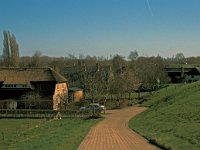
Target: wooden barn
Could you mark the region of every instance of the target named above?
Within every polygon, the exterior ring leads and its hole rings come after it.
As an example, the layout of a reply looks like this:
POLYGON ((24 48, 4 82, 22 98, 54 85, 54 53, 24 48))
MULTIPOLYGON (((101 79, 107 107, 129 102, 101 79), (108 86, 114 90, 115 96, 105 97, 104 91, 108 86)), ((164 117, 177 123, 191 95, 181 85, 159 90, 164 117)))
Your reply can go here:
POLYGON ((4 100, 11 99, 18 101, 16 102, 21 102, 20 106, 18 103, 17 107, 27 108, 26 102, 27 104, 28 102, 28 107, 31 108, 31 107, 39 109, 48 109, 59 110, 63 101, 68 98, 68 86, 67 79, 51 68, 0 68, 0 100, 4 100))

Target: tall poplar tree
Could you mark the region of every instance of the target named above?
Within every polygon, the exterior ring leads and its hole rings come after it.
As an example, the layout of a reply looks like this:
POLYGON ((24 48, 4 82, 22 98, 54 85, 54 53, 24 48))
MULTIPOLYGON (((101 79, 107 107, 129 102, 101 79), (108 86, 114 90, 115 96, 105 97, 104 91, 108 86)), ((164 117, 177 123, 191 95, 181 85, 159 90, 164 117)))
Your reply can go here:
POLYGON ((13 33, 10 39, 11 54, 11 66, 18 66, 19 64, 19 47, 16 41, 16 39, 13 33))
POLYGON ((4 66, 9 67, 15 67, 19 65, 19 47, 18 45, 15 37, 13 33, 12 36, 11 36, 9 31, 3 31, 4 36, 4 40, 3 45, 4 46, 3 51, 3 62, 4 66))
POLYGON ((10 65, 10 33, 7 31, 3 31, 4 36, 3 47, 4 45, 3 50, 3 61, 4 65, 9 67, 10 65))

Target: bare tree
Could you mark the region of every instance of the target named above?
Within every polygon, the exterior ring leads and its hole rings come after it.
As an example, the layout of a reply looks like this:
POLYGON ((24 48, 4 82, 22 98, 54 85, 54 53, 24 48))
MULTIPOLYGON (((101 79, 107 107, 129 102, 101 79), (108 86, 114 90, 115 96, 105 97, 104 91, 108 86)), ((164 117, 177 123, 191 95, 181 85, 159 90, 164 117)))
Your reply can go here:
POLYGON ((132 93, 136 90, 138 89, 141 84, 141 82, 137 75, 136 74, 136 73, 131 70, 127 70, 124 74, 125 83, 123 84, 125 85, 124 88, 125 88, 124 91, 129 94, 129 99, 131 99, 131 93, 132 93))
POLYGON ((109 91, 111 95, 117 95, 118 99, 119 99, 121 98, 123 93, 125 93, 125 88, 126 88, 125 86, 126 80, 123 75, 124 74, 118 74, 114 76, 113 77, 110 81, 109 84, 109 91))
POLYGON ((128 57, 128 59, 130 59, 132 61, 136 60, 138 56, 138 54, 137 50, 133 50, 135 51, 131 51, 128 57))
POLYGON ((136 61, 138 57, 138 53, 136 49, 135 51, 131 51, 128 57, 129 61, 130 59, 130 64, 129 69, 133 70, 135 73, 137 69, 136 61))
POLYGON ((21 99, 24 104, 24 108, 26 109, 30 109, 32 108, 37 109, 35 108, 40 109, 41 105, 41 101, 42 103, 41 98, 39 94, 40 93, 30 92, 29 92, 21 96, 21 99))
POLYGON ((16 41, 16 39, 14 35, 13 33, 10 39, 10 43, 11 53, 11 66, 18 66, 19 64, 19 47, 16 41))
POLYGON ((71 54, 68 54, 68 58, 74 60, 72 59, 77 59, 75 55, 71 54))
POLYGON ((184 64, 186 61, 185 57, 183 53, 177 53, 175 57, 175 59, 176 63, 180 64, 184 64))
POLYGON ((118 74, 122 73, 125 66, 125 61, 123 57, 119 55, 115 55, 112 59, 111 61, 113 70, 115 74, 118 74))
POLYGON ((137 71, 142 84, 142 88, 146 90, 152 91, 157 86, 158 80, 161 83, 166 83, 168 79, 167 76, 164 71, 164 67, 165 67, 163 59, 159 56, 155 57, 142 57, 138 58, 137 63, 137 71))
POLYGON ((92 73, 88 74, 86 72, 85 76, 85 80, 84 81, 85 89, 84 87, 85 91, 86 91, 90 94, 92 99, 94 102, 99 100, 101 99, 103 95, 107 94, 108 86, 108 82, 107 75, 102 71, 98 71, 98 72, 91 74, 92 73))
POLYGON ((36 51, 32 57, 30 66, 33 67, 39 67, 43 64, 41 64, 41 59, 42 53, 40 51, 36 51))

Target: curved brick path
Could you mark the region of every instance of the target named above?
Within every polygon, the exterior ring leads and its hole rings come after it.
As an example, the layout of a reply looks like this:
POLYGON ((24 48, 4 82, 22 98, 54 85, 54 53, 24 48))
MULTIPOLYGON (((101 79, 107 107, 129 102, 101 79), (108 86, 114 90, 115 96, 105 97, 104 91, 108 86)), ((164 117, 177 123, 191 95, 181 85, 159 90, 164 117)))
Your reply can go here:
POLYGON ((111 114, 105 116, 105 120, 102 121, 92 128, 81 144, 78 149, 81 150, 157 150, 158 148, 148 143, 148 141, 130 129, 128 127, 128 122, 131 118, 145 110, 145 108, 139 107, 131 107, 127 108, 118 110, 110 110, 106 112, 111 114))

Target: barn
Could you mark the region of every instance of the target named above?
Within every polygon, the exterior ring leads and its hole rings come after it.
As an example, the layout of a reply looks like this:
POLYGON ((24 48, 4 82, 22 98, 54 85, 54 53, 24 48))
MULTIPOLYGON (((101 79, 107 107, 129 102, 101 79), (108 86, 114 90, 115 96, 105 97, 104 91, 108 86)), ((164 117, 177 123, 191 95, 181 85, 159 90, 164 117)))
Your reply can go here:
POLYGON ((53 69, 51 68, 0 68, 0 101, 10 99, 15 100, 19 103, 17 106, 19 110, 20 106, 22 108, 31 108, 48 109, 59 110, 61 107, 61 103, 65 101, 68 97, 68 83, 66 78, 65 78, 53 69))
POLYGON ((199 65, 195 65, 189 64, 191 65, 179 65, 169 66, 165 68, 165 71, 171 79, 171 82, 174 83, 180 83, 184 82, 189 83, 193 82, 198 81, 200 80, 200 69, 199 65))

